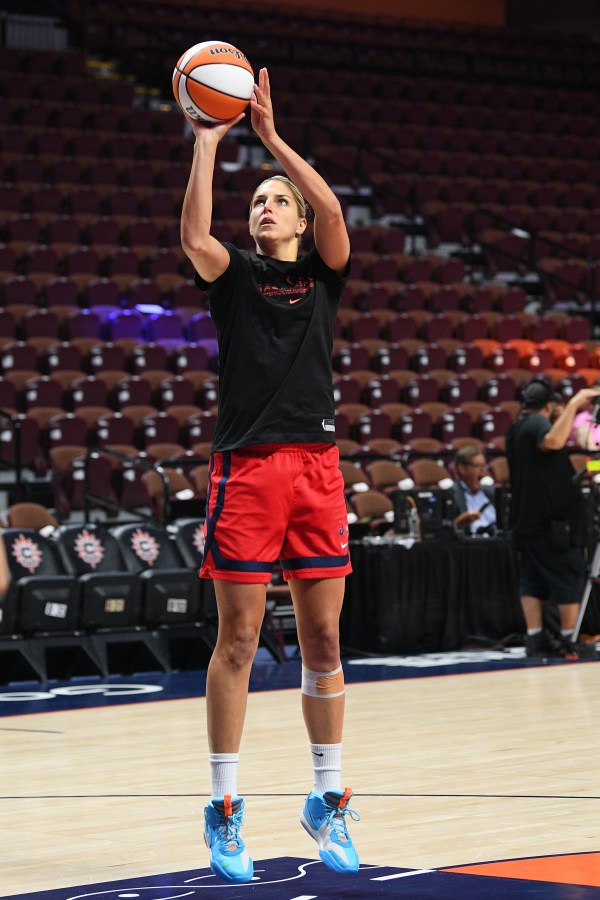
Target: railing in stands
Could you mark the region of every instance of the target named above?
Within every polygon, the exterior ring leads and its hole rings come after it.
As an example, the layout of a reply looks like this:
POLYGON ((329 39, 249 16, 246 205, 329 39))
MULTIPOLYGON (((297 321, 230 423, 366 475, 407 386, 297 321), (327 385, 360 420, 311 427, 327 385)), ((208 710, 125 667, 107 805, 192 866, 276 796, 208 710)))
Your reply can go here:
POLYGON ((182 459, 153 462, 143 458, 126 454, 104 445, 97 445, 87 450, 84 463, 84 515, 85 521, 90 521, 90 512, 93 505, 115 513, 129 513, 144 519, 155 521, 156 516, 139 507, 126 507, 118 502, 94 493, 90 480, 89 471, 91 458, 95 455, 104 454, 125 463, 130 467, 156 472, 162 480, 163 490, 162 519, 161 524, 166 525, 171 520, 172 504, 168 469, 205 464, 205 459, 198 457, 186 457, 182 459))
POLYGON ((597 271, 600 261, 587 257, 583 254, 571 251, 567 244, 542 236, 539 232, 525 229, 516 222, 496 212, 480 206, 471 212, 468 218, 469 237, 472 245, 477 244, 488 249, 512 262, 522 264, 523 259, 496 245, 483 239, 476 223, 478 218, 486 218, 506 229, 510 233, 518 233, 527 243, 527 266, 543 279, 572 289, 574 296, 583 296, 589 305, 591 324, 595 325, 598 300, 598 284, 597 271), (542 241, 545 245, 553 247, 564 255, 561 259, 579 259, 584 261, 588 268, 588 287, 582 284, 576 285, 552 271, 541 268, 538 264, 535 246, 536 241, 542 241))
MULTIPOLYGON (((9 423, 14 435, 14 459, 12 463, 6 460, 0 460, 0 467, 13 470, 15 474, 15 502, 20 502, 24 500, 24 488, 22 474, 23 467, 22 460, 22 434, 21 432, 23 420, 19 415, 14 412, 0 408, 0 420, 4 420, 9 423)), ((1 424, 0 428, 4 428, 1 424)))

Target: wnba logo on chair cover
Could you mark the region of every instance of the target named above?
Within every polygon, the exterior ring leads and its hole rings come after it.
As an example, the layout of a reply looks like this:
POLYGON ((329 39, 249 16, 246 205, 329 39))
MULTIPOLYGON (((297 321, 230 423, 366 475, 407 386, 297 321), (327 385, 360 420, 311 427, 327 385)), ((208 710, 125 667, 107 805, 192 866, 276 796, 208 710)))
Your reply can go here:
POLYGON ((43 558, 42 552, 38 544, 31 538, 20 534, 13 543, 11 550, 12 555, 20 566, 26 569, 32 574, 37 570, 41 563, 43 558))
POLYGON ((160 549, 157 542, 148 532, 138 528, 131 536, 131 546, 136 556, 148 565, 154 565, 160 554, 160 549))
POLYGON ((100 540, 94 535, 84 529, 77 537, 75 543, 75 551, 77 555, 82 561, 93 569, 101 563, 105 554, 104 548, 100 540))

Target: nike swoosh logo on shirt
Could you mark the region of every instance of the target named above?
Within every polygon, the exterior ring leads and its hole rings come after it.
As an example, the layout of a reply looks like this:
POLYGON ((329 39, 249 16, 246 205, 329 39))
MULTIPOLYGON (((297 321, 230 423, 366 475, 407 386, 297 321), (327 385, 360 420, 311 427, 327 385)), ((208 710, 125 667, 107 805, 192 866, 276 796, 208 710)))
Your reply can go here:
POLYGON ((289 302, 290 306, 291 305, 295 304, 304 298, 298 298, 296 299, 290 299, 289 302))

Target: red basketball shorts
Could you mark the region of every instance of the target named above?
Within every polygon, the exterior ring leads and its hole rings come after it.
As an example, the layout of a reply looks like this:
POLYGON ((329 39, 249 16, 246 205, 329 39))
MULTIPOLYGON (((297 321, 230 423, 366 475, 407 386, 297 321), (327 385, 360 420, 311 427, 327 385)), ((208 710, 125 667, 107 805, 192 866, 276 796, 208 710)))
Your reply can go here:
POLYGON ((329 444, 293 444, 289 445, 259 445, 211 454, 206 516, 204 557, 200 572, 201 577, 245 583, 270 583, 276 562, 280 563, 286 580, 342 577, 352 571, 349 554, 347 514, 337 446, 329 444))

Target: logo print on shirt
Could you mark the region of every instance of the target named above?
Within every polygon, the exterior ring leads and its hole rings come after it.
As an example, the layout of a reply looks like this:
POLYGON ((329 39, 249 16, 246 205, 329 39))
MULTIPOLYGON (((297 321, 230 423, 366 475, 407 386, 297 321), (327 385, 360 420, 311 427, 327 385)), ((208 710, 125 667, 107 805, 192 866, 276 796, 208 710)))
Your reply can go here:
POLYGON ((284 285, 258 281, 258 288, 264 296, 272 298, 284 298, 289 300, 290 306, 305 298, 314 287, 314 277, 298 276, 295 280, 290 277, 286 277, 284 285))

